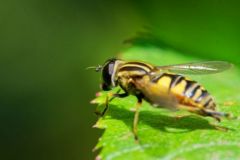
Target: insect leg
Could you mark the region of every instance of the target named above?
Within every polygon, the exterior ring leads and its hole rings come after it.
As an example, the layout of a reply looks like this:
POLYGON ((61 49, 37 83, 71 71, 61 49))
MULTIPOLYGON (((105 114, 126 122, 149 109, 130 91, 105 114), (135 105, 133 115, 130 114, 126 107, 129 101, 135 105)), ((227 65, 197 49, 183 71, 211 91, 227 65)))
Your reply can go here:
POLYGON ((109 107, 109 102, 111 102, 114 98, 119 97, 119 98, 123 98, 128 96, 128 93, 127 92, 120 94, 119 92, 122 90, 120 89, 114 94, 107 94, 105 102, 105 107, 102 113, 101 114, 102 118, 104 116, 109 107), (110 95, 111 97, 109 100, 110 95))
POLYGON ((98 116, 103 117, 108 109, 109 107, 109 102, 111 99, 109 101, 109 95, 107 94, 105 101, 104 105, 105 103, 105 107, 102 112, 99 112, 97 109, 94 113, 98 116))
POLYGON ((134 117, 133 126, 133 132, 135 141, 138 142, 137 130, 137 126, 139 117, 139 110, 142 103, 142 97, 138 97, 140 96, 136 97, 138 98, 138 101, 135 108, 136 108, 134 117))
POLYGON ((229 128, 221 126, 219 126, 215 124, 210 123, 210 124, 214 129, 225 132, 229 130, 229 128))
POLYGON ((221 117, 225 117, 231 119, 232 118, 231 114, 227 113, 220 112, 204 109, 203 110, 204 114, 207 114, 205 115, 210 116, 217 120, 219 123, 221 121, 221 117))
MULTIPOLYGON (((206 108, 204 111, 207 116, 210 116, 217 120, 219 122, 221 121, 221 117, 225 117, 229 119, 233 119, 236 118, 231 115, 232 114, 220 112, 210 110, 206 110, 206 108)), ((230 129, 225 127, 224 127, 216 125, 217 124, 210 124, 216 129, 222 131, 227 131, 230 129)))
MULTIPOLYGON (((108 109, 109 107, 109 96, 107 94, 105 102, 105 107, 102 113, 101 112, 101 117, 103 117, 108 109)), ((110 100, 111 100, 111 99, 110 98, 110 100)))
MULTIPOLYGON (((215 119, 219 122, 221 121, 221 117, 231 118, 231 115, 229 114, 215 111, 203 109, 201 108, 196 108, 188 106, 180 105, 179 104, 178 108, 187 110, 187 111, 195 113, 199 115, 205 116, 209 116, 215 119)), ((228 129, 228 128, 220 126, 219 126, 215 124, 210 123, 211 126, 216 129, 222 131, 227 131, 228 129)))
POLYGON ((234 118, 231 114, 227 113, 219 112, 213 110, 209 110, 204 108, 198 108, 189 106, 179 105, 178 104, 178 108, 186 110, 190 112, 191 112, 204 116, 209 116, 213 118, 219 122, 221 121, 221 117, 225 117, 229 119, 234 119, 234 118))
POLYGON ((114 99, 116 97, 120 98, 124 98, 128 96, 129 94, 126 92, 124 93, 118 94, 120 93, 113 94, 114 99))

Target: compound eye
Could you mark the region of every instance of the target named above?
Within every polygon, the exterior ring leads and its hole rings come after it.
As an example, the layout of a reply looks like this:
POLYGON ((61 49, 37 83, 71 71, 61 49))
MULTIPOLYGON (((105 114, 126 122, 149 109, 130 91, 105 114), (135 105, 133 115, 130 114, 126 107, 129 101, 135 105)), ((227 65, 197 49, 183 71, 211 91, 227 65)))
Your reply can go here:
POLYGON ((108 86, 106 87, 102 87, 105 88, 111 88, 112 85, 113 87, 112 81, 114 70, 115 62, 116 60, 114 59, 110 59, 112 60, 107 61, 104 66, 102 70, 102 79, 105 86, 108 86))
POLYGON ((104 67, 102 72, 103 80, 106 84, 111 85, 111 82, 113 69, 114 65, 113 67, 114 64, 111 63, 109 64, 104 67))

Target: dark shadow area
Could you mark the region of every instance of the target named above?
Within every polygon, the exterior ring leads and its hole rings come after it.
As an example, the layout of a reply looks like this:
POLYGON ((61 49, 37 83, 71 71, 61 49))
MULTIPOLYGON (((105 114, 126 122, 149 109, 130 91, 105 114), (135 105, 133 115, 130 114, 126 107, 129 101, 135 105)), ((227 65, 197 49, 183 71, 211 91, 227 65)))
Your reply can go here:
MULTIPOLYGON (((148 125, 155 129, 166 132, 180 133, 191 132, 189 131, 200 130, 218 130, 214 125, 210 124, 210 122, 206 119, 202 118, 198 116, 192 115, 189 112, 189 116, 186 116, 179 118, 173 116, 163 115, 165 114, 154 113, 150 111, 140 111, 139 122, 140 123, 148 125), (167 130, 170 128, 175 129, 181 129, 181 131, 171 131, 167 130)), ((111 105, 110 104, 109 109, 107 114, 111 116, 112 118, 117 119, 124 121, 125 124, 131 128, 132 128, 132 125, 134 117, 134 112, 124 109, 126 108, 119 107, 115 105, 111 105)), ((219 126, 217 126, 217 127, 224 128, 226 127, 219 126)), ((230 128, 225 128, 228 129, 230 128)))

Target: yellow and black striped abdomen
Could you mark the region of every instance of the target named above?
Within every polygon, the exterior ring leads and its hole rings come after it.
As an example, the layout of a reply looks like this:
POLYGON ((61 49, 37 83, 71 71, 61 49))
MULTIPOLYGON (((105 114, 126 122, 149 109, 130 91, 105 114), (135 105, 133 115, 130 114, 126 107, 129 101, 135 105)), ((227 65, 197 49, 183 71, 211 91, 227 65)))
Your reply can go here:
POLYGON ((205 108, 212 109, 214 110, 216 105, 213 100, 213 99, 210 95, 200 84, 195 81, 190 80, 181 75, 174 74, 168 73, 162 73, 162 74, 152 79, 152 82, 158 84, 160 93, 161 91, 175 96, 180 104, 195 107, 205 108))

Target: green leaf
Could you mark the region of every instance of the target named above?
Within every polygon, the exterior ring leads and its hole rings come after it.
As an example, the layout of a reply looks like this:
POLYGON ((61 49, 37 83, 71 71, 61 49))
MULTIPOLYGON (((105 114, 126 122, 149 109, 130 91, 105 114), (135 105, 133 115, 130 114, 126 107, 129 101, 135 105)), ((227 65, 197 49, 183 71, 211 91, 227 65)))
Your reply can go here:
MULTIPOLYGON (((135 105, 137 100, 133 95, 126 98, 116 98, 111 101, 107 114, 98 120, 95 127, 100 128, 105 130, 95 149, 101 149, 98 158, 107 160, 138 159, 156 159, 169 160, 173 159, 190 160, 194 159, 198 160, 207 159, 240 159, 240 131, 239 119, 231 120, 223 119, 221 123, 219 124, 209 117, 203 117, 184 111, 174 112, 158 108, 154 108, 146 102, 143 103, 140 113, 138 128, 139 143, 135 143, 132 132, 132 126, 134 114, 131 110, 135 105), (212 124, 213 123, 230 129, 226 132, 215 129, 212 124), (178 119, 177 116, 184 116, 178 119)), ((240 114, 240 93, 239 95, 240 87, 240 73, 239 66, 236 66, 232 69, 222 73, 204 76, 193 76, 189 78, 199 81, 214 97, 218 105, 218 110, 234 114, 236 116, 240 114)), ((135 60, 142 60, 157 65, 174 64, 179 63, 203 60, 195 57, 187 57, 175 51, 168 49, 162 49, 152 46, 134 46, 124 51, 120 56, 122 59, 135 60)), ((101 92, 94 102, 99 104, 96 110, 103 110, 104 104, 107 92, 101 92)), ((117 92, 115 88, 112 93, 117 92)))

